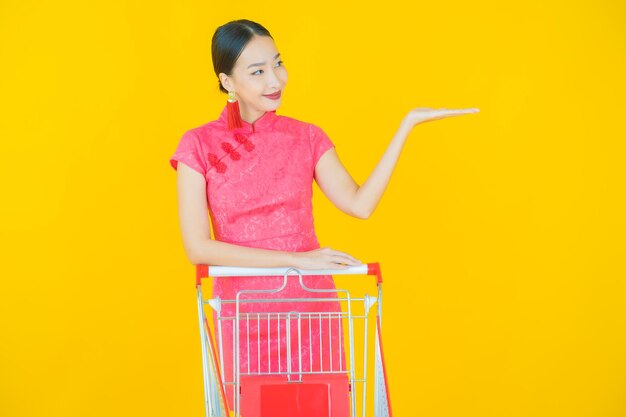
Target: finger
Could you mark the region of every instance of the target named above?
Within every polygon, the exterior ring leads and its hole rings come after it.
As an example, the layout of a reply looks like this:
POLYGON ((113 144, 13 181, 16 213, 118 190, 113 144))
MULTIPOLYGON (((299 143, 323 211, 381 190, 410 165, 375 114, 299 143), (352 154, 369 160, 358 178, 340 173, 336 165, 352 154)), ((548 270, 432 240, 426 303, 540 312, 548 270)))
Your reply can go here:
POLYGON ((459 116, 469 114, 476 113, 475 111, 461 110, 449 110, 444 112, 440 112, 436 117, 437 118, 442 118, 459 116))
POLYGON ((332 263, 323 263, 314 266, 300 269, 317 270, 323 269, 332 270, 338 269, 341 270, 346 269, 350 267, 349 265, 338 264, 332 263))
POLYGON ((359 265, 361 261, 351 259, 351 258, 340 256, 336 256, 333 258, 333 262, 335 262, 339 264, 346 264, 350 266, 359 265))
POLYGON ((461 114, 474 113, 477 111, 474 109, 443 109, 439 111, 440 113, 449 114, 461 114))
POLYGON ((475 108, 468 108, 464 109, 451 109, 447 110, 447 113, 458 114, 467 114, 478 113, 479 111, 479 109, 475 108))
POLYGON ((356 260, 356 258, 355 258, 349 254, 345 252, 333 249, 331 249, 333 255, 343 256, 356 260))
POLYGON ((348 260, 352 262, 357 265, 361 263, 359 260, 348 254, 340 251, 336 251, 335 249, 334 253, 336 257, 337 256, 343 257, 348 260))
POLYGON ((344 257, 343 256, 339 257, 339 256, 334 258, 330 261, 332 262, 349 265, 351 266, 356 265, 360 265, 361 261, 344 257))
POLYGON ((361 261, 354 257, 347 254, 344 254, 343 257, 345 259, 349 262, 353 264, 357 264, 357 265, 361 263, 361 261))

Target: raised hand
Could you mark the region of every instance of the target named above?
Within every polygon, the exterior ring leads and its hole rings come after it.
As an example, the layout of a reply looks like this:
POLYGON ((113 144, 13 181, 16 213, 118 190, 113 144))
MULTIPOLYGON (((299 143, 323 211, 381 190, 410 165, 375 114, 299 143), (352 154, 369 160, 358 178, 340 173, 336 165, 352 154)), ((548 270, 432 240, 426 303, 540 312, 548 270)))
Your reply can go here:
POLYGON ((418 124, 449 117, 459 116, 466 114, 479 113, 479 108, 455 109, 449 109, 445 108, 437 109, 420 107, 412 109, 404 118, 403 122, 410 126, 414 126, 418 124))

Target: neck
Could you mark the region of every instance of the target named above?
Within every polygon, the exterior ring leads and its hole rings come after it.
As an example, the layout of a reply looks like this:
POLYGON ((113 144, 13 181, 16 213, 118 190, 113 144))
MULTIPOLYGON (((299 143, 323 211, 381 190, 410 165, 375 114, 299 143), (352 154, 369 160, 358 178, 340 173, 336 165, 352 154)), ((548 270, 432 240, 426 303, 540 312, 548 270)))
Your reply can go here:
POLYGON ((257 120, 263 116, 265 112, 263 111, 256 111, 249 109, 240 102, 239 104, 240 106, 241 119, 252 125, 257 120))

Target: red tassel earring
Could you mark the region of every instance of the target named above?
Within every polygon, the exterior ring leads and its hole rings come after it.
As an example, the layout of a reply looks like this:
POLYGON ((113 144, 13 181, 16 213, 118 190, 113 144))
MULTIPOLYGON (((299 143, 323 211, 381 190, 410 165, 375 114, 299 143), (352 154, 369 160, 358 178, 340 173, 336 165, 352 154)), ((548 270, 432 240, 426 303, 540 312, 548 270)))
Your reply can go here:
POLYGON ((242 127, 242 122, 239 105, 236 99, 234 91, 229 91, 228 96, 227 108, 228 118, 228 129, 232 130, 236 128, 242 127))

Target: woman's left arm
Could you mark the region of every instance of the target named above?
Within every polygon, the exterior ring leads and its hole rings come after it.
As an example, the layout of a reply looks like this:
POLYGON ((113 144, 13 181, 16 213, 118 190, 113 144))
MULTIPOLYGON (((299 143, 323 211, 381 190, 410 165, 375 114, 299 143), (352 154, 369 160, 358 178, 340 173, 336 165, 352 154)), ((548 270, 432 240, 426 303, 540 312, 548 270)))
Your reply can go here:
POLYGON ((465 114, 476 113, 480 110, 475 108, 467 109, 441 109, 417 108, 410 111, 408 115, 403 119, 399 129, 395 134, 382 157, 366 181, 360 186, 352 177, 339 159, 335 149, 329 149, 319 160, 315 169, 315 179, 323 192, 335 206, 345 213, 358 218, 367 219, 375 210, 387 186, 399 158, 407 137, 414 126, 425 122, 465 114))

